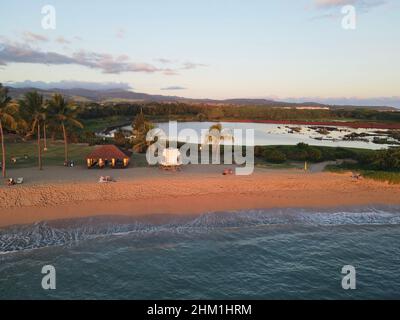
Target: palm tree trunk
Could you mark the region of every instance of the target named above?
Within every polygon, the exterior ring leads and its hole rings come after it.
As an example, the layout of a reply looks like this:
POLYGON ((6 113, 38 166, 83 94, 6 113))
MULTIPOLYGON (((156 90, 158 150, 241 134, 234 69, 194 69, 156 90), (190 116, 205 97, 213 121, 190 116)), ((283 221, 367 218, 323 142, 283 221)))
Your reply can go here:
POLYGON ((62 127, 64 139, 65 156, 65 163, 67 166, 68 158, 68 147, 67 136, 65 126, 63 121, 62 123, 62 127))
POLYGON ((44 123, 43 131, 44 137, 44 149, 42 150, 47 151, 47 142, 46 127, 46 123, 44 123))
POLYGON ((38 146, 38 162, 39 170, 42 170, 42 166, 41 151, 41 144, 40 140, 41 140, 40 124, 38 121, 37 128, 37 136, 38 136, 37 138, 38 142, 37 140, 38 146))
POLYGON ((1 139, 2 157, 2 175, 4 179, 6 176, 6 156, 5 151, 4 136, 2 124, 1 119, 0 122, 0 135, 1 139))

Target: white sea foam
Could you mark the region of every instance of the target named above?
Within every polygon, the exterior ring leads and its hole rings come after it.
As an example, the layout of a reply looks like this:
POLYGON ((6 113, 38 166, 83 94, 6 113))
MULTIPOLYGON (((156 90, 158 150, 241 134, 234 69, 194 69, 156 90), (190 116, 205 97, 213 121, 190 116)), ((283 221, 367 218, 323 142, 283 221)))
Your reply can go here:
POLYGON ((65 221, 61 223, 41 222, 33 224, 0 229, 0 254, 9 253, 24 250, 29 250, 53 246, 60 246, 86 240, 109 236, 123 236, 127 234, 134 234, 138 236, 149 235, 160 233, 191 234, 195 232, 208 232, 216 229, 227 228, 242 228, 256 226, 290 225, 313 226, 324 226, 328 227, 350 225, 400 225, 400 208, 391 207, 381 208, 372 207, 368 208, 333 210, 278 209, 272 210, 251 210, 235 212, 206 213, 189 220, 185 219, 171 221, 164 224, 156 224, 133 221, 126 221, 122 222, 118 219, 113 220, 113 217, 101 218, 91 218, 65 221))

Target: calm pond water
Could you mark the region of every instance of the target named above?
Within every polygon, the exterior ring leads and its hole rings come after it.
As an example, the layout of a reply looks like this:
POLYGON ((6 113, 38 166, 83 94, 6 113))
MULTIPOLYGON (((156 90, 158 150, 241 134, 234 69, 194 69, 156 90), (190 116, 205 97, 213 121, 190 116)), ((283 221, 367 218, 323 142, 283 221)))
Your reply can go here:
MULTIPOLYGON (((274 124, 252 123, 226 122, 221 122, 223 130, 229 134, 234 134, 236 129, 243 130, 240 136, 244 139, 246 134, 245 129, 254 129, 254 145, 264 146, 269 145, 295 145, 301 142, 317 146, 344 147, 371 149, 380 149, 390 147, 386 144, 376 144, 372 142, 374 137, 387 138, 387 130, 377 129, 357 129, 346 127, 336 127, 336 130, 331 130, 326 134, 319 133, 318 130, 322 126, 300 125, 290 125, 274 124), (364 141, 356 140, 343 140, 344 136, 351 134, 366 134, 366 136, 359 138, 364 141)), ((210 127, 216 123, 211 122, 178 122, 177 127, 178 134, 171 133, 170 140, 176 140, 181 142, 202 143, 205 141, 205 136, 210 127)), ((169 123, 165 122, 163 123, 157 123, 156 126, 161 129, 168 135, 169 133, 169 123)), ((241 144, 240 139, 236 137, 235 144, 241 144)), ((126 130, 131 130, 131 126, 123 127, 126 130)), ((251 142, 246 145, 253 145, 251 142)), ((326 128, 334 128, 330 126, 326 128)), ((115 132, 111 131, 111 135, 115 132)))

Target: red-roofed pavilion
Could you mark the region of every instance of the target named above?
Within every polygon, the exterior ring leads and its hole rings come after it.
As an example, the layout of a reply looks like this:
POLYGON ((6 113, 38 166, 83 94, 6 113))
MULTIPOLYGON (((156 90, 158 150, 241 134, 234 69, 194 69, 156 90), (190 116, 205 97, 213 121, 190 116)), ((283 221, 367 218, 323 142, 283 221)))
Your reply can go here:
POLYGON ((106 165, 112 168, 124 168, 129 165, 130 157, 117 147, 114 145, 102 145, 104 146, 99 146, 91 153, 86 157, 87 164, 88 168, 98 167, 103 169, 106 165))

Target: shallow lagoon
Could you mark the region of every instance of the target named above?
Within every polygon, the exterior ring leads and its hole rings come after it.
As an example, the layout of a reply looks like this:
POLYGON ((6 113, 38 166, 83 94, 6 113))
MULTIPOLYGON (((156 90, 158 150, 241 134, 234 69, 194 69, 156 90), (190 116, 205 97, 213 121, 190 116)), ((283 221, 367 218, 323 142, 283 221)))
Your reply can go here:
MULTIPOLYGON (((253 123, 227 122, 221 122, 222 128, 228 132, 232 132, 237 129, 243 130, 243 139, 245 136, 245 129, 254 129, 254 145, 262 146, 271 145, 295 145, 302 142, 310 145, 321 146, 372 149, 376 150, 390 147, 386 144, 377 144, 372 142, 374 137, 383 138, 387 138, 387 130, 381 129, 365 129, 363 128, 357 129, 346 127, 334 127, 337 129, 332 131, 327 134, 322 134, 316 131, 322 126, 302 125, 291 125, 275 124, 253 123), (342 139, 351 133, 368 135, 361 138, 367 141, 352 140, 346 141, 342 139)), ((211 122, 178 122, 178 135, 171 134, 171 139, 183 142, 188 141, 192 143, 203 143, 205 139, 205 132, 215 123, 211 122), (193 133, 184 132, 185 129, 193 129, 193 133)), ((168 135, 168 131, 169 123, 165 122, 163 123, 157 123, 156 126, 161 129, 168 135)), ((131 130, 130 126, 121 128, 125 130, 131 130)), ((326 126, 327 129, 332 128, 332 126, 326 126)), ((116 131, 111 131, 111 135, 116 131)))

